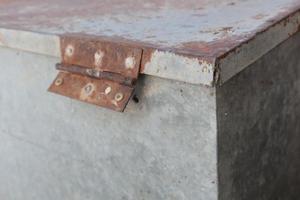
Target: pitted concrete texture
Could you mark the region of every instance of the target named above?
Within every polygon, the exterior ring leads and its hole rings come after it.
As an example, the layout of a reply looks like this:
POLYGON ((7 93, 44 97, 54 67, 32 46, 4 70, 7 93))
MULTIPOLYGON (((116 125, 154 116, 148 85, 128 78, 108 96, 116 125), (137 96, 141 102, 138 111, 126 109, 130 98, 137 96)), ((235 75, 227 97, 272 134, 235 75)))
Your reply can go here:
POLYGON ((220 200, 293 200, 300 199, 300 95, 300 33, 287 41, 269 53, 233 79, 217 90, 218 130, 218 147, 220 191, 220 200))
POLYGON ((48 87, 57 73, 54 66, 58 59, 6 49, 0 49, 1 71, 0 79, 0 199, 13 200, 93 199, 122 200, 191 200, 195 199, 217 200, 216 135, 215 90, 211 88, 202 87, 151 77, 142 77, 138 85, 137 95, 140 100, 138 104, 131 101, 124 115, 46 92, 48 87))

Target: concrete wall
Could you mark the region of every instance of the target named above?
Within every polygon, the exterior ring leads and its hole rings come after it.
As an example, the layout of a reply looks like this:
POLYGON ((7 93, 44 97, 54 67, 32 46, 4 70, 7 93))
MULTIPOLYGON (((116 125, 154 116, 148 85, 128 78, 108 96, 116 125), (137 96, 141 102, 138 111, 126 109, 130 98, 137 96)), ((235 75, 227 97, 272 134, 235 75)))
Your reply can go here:
POLYGON ((220 194, 220 200, 293 200, 300 199, 300 56, 300 34, 298 34, 269 53, 225 84, 221 87, 217 89, 218 131, 218 143, 220 194))
POLYGON ((54 58, 1 48, 0 53, 0 65, 1 69, 0 78, 0 199, 7 200, 49 200, 58 199, 123 200, 217 200, 216 112, 215 89, 197 86, 151 77, 141 77, 138 90, 139 103, 130 102, 125 114, 118 113, 48 93, 47 89, 57 73, 54 69, 54 64, 59 61, 54 58))
POLYGON ((137 91, 139 103, 131 101, 125 113, 118 113, 52 94, 46 91, 56 74, 54 65, 59 59, 0 47, 0 199, 11 200, 95 199, 122 200, 217 200, 219 195, 219 200, 294 200, 299 198, 300 184, 300 122, 300 58, 300 34, 298 34, 217 89, 145 76, 140 78, 137 91))

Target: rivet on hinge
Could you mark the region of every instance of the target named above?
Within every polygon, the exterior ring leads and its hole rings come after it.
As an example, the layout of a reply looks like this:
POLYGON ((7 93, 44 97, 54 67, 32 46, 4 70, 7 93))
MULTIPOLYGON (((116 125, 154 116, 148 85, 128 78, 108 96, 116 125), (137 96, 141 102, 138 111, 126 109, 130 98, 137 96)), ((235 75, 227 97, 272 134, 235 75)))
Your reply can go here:
POLYGON ((88 84, 84 87, 84 90, 85 94, 89 96, 90 95, 91 95, 94 89, 94 85, 90 83, 88 84))
POLYGON ((124 96, 122 93, 117 93, 115 96, 115 100, 118 102, 122 100, 124 96))
POLYGON ((63 79, 59 77, 59 78, 56 79, 55 84, 57 86, 59 86, 63 84, 63 79))
POLYGON ((111 93, 112 89, 109 85, 105 90, 105 94, 107 95, 111 93))
POLYGON ((74 52, 74 46, 70 45, 68 45, 65 50, 65 55, 69 57, 73 57, 72 56, 74 52))

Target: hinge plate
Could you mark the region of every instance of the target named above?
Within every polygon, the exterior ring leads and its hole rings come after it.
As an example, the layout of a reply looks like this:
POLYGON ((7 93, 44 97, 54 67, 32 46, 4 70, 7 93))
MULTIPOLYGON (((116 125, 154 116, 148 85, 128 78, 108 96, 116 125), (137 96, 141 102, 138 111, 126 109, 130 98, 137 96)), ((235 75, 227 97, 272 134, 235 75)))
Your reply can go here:
POLYGON ((100 71, 104 71, 121 74, 125 77, 136 78, 138 77, 141 63, 142 53, 142 49, 134 46, 130 46, 126 44, 122 44, 105 41, 99 41, 99 39, 91 37, 87 37, 81 36, 82 37, 70 36, 61 36, 61 45, 62 63, 66 64, 82 66, 83 67, 92 68, 100 71))
POLYGON ((88 103, 104 107, 118 111, 123 112, 134 90, 134 86, 129 86, 123 85, 113 81, 102 79, 94 79, 89 77, 71 73, 67 72, 60 72, 51 86, 50 85, 49 91, 58 94, 82 101, 88 103))
POLYGON ((140 69, 142 54, 142 50, 136 47, 132 47, 127 45, 114 43, 106 41, 100 41, 94 38, 90 37, 62 36, 61 39, 61 46, 62 62, 55 67, 60 71, 58 75, 50 87, 48 91, 75 99, 107 108, 112 109, 116 111, 123 112, 134 91, 136 81, 138 77, 140 69))

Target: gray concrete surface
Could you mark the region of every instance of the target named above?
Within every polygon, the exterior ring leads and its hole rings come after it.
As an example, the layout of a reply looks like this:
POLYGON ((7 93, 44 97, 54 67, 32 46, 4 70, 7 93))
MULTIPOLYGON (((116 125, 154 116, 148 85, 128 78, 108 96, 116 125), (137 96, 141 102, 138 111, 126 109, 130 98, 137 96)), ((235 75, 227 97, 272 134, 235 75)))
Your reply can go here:
POLYGON ((1 48, 0 53, 1 66, 0 81, 0 200, 41 200, 66 199, 75 200, 79 199, 102 200, 188 200, 196 199, 217 200, 216 114, 215 89, 197 86, 151 77, 141 77, 137 94, 140 99, 140 103, 131 102, 124 114, 74 101, 67 98, 47 93, 47 89, 57 72, 53 68, 58 59, 54 58, 1 48))
POLYGON ((227 83, 217 89, 218 131, 218 160, 220 191, 220 200, 296 200, 300 199, 300 56, 300 34, 298 34, 269 53, 227 83))

